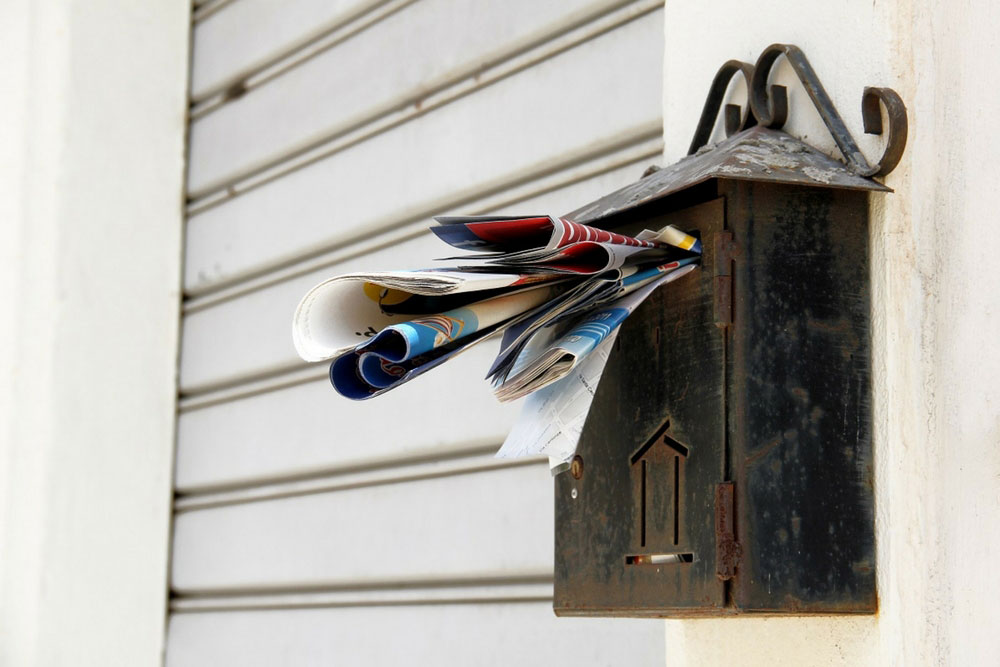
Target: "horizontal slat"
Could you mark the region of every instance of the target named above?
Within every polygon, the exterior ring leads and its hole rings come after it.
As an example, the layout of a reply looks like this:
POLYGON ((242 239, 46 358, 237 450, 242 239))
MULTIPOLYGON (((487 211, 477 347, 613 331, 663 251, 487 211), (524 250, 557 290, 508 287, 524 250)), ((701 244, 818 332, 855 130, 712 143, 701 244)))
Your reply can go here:
POLYGON ((360 589, 243 595, 201 596, 174 596, 170 605, 171 611, 177 613, 203 613, 217 611, 233 611, 291 609, 308 609, 342 607, 356 607, 498 602, 537 601, 551 603, 553 596, 552 577, 537 577, 536 579, 495 581, 490 583, 479 582, 475 584, 422 587, 360 589))
MULTIPOLYGON (((362 269, 416 268, 438 264, 432 258, 449 255, 448 248, 426 231, 419 236, 366 255, 353 257, 333 265, 188 314, 184 321, 181 361, 181 388, 183 393, 197 393, 214 386, 227 385, 274 371, 296 367, 301 364, 291 344, 290 323, 297 302, 311 286, 332 275, 362 269)), ((637 179, 652 156, 647 155, 639 160, 502 208, 488 211, 495 213, 541 212, 558 214, 571 210, 637 179)), ((607 165, 618 165, 619 159, 617 152, 594 162, 589 170, 599 172, 607 165)), ((458 212, 469 213, 469 208, 458 212)))
POLYGON ((327 381, 329 368, 327 364, 311 363, 304 363, 290 370, 283 370, 270 374, 261 375, 253 379, 215 387, 208 391, 182 395, 178 399, 178 412, 186 412, 211 407, 232 401, 240 400, 265 393, 282 390, 310 382, 327 381))
POLYGON ((233 0, 216 8, 210 4, 196 12, 193 32, 191 97, 195 100, 203 98, 292 51, 302 46, 369 9, 382 5, 388 0, 297 0, 293 2, 275 2, 271 0, 233 0))
POLYGON ((641 667, 662 666, 664 659, 663 623, 657 621, 625 619, 558 619, 545 601, 473 605, 467 604, 255 612, 229 612, 174 615, 170 622, 166 660, 167 667, 188 667, 228 665, 271 667, 275 665, 327 665, 371 667, 409 665, 508 667, 540 667, 554 665, 626 665, 641 667))
POLYGON ((355 402, 338 396, 324 377, 311 382, 183 413, 179 416, 175 480, 177 491, 187 493, 209 487, 383 465, 399 459, 439 456, 502 443, 517 414, 518 405, 497 403, 484 376, 497 348, 495 342, 487 342, 421 377, 374 400, 355 402))
POLYGON ((457 3, 452 0, 421 0, 346 41, 191 123, 188 191, 196 193, 215 183, 225 183, 257 165, 271 163, 278 157, 337 133, 338 128, 361 125, 366 119, 401 108, 453 82, 467 78, 487 64, 523 50, 524 37, 537 33, 551 35, 579 22, 577 11, 587 7, 587 18, 629 1, 624 0, 565 0, 509 0, 503 3, 457 3))
POLYGON ((661 12, 654 12, 535 67, 529 76, 516 76, 325 159, 192 217, 188 223, 186 285, 194 290, 293 261, 305 253, 323 251, 377 228, 381 219, 392 219, 395 211, 465 189, 572 150, 592 140, 657 120, 660 108, 661 12), (463 137, 462 141, 441 142, 441 137, 463 137))
POLYGON ((340 472, 316 477, 275 480, 269 483, 225 488, 178 495, 173 505, 177 513, 298 496, 414 481, 523 465, 532 465, 543 458, 511 460, 495 458, 497 447, 494 442, 477 445, 466 443, 464 450, 457 449, 428 458, 395 459, 374 467, 340 472))
POLYGON ((388 582, 470 580, 551 572, 552 481, 545 463, 474 473, 187 512, 175 515, 172 585, 178 592, 281 590, 315 586, 357 586, 388 582))

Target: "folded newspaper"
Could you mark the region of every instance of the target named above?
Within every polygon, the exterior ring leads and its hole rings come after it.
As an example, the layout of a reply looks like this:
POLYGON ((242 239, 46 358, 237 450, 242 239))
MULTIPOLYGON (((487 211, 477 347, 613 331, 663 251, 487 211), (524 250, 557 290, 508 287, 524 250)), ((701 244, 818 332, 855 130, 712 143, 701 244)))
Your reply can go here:
POLYGON ((623 321, 657 288, 692 271, 700 261, 701 243, 694 237, 672 226, 631 237, 551 216, 475 217, 439 217, 431 232, 450 246, 466 251, 464 255, 444 258, 451 266, 408 271, 359 272, 332 277, 309 290, 294 314, 293 339, 298 354, 307 362, 330 361, 329 379, 337 393, 357 401, 378 396, 428 371, 487 339, 500 339, 499 351, 486 376, 500 402, 527 397, 519 418, 497 455, 501 457, 548 455, 554 472, 564 469, 572 457, 612 344, 623 321))

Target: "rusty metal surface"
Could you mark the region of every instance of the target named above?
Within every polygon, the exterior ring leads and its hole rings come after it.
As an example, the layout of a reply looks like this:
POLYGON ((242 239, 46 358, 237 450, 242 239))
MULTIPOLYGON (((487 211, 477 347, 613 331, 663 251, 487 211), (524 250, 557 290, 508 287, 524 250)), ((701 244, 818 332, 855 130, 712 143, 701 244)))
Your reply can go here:
POLYGON ((714 178, 718 178, 873 191, 891 191, 887 187, 873 180, 856 175, 839 162, 784 132, 755 126, 647 176, 565 216, 575 221, 590 224, 599 223, 606 218, 652 202, 714 178))
MULTIPOLYGON (((715 488, 724 471, 724 332, 714 326, 712 270, 703 268, 656 292, 625 322, 598 389, 578 450, 583 472, 579 480, 566 473, 555 478, 555 612, 560 615, 689 616, 725 613, 725 584, 716 577, 714 512, 715 488)), ((647 223, 661 226, 672 222, 700 230, 704 240, 723 229, 723 202, 719 200, 670 216, 662 216, 647 223)), ((712 267, 712 244, 706 243, 706 266, 712 267)))
POLYGON ((755 66, 749 89, 749 99, 754 115, 762 126, 778 129, 784 125, 787 115, 787 91, 781 86, 767 84, 771 69, 779 57, 784 55, 796 74, 845 159, 850 170, 860 175, 869 176, 875 173, 860 150, 818 77, 805 55, 798 47, 788 44, 772 44, 761 53, 755 66))
POLYGON ((885 108, 889 124, 889 130, 884 151, 871 175, 884 175, 890 173, 898 164, 905 149, 908 131, 908 123, 905 105, 899 95, 892 89, 881 87, 866 87, 863 94, 862 109, 864 129, 867 134, 882 135, 883 126, 880 106, 885 108))
POLYGON ((723 581, 728 581, 734 578, 742 553, 742 547, 736 539, 735 530, 735 491, 733 482, 724 482, 717 485, 715 497, 716 564, 716 573, 718 578, 723 581))
POLYGON ((717 327, 723 328, 732 324, 732 266, 734 258, 739 252, 738 246, 733 240, 732 232, 726 231, 715 234, 714 241, 715 268, 714 301, 715 323, 717 327))
POLYGON ((891 172, 898 162, 906 143, 907 127, 905 106, 897 93, 889 88, 865 88, 862 98, 862 111, 865 133, 882 134, 880 102, 885 105, 890 128, 888 140, 881 159, 873 166, 867 161, 830 98, 818 76, 801 49, 792 44, 772 44, 763 51, 753 69, 749 87, 749 100, 753 115, 762 126, 778 129, 784 125, 788 114, 787 92, 783 86, 767 84, 770 72, 779 57, 784 56, 791 66, 845 159, 849 170, 861 176, 883 175, 891 172))
MULTIPOLYGON (((736 60, 728 60, 718 71, 712 82, 693 138, 688 151, 689 155, 694 154, 709 142, 723 101, 730 82, 737 72, 741 73, 748 88, 754 72, 754 65, 736 60)), ((725 106, 724 126, 727 138, 757 123, 748 104, 747 110, 741 110, 739 106, 730 104, 725 106)))
POLYGON ((727 202, 727 219, 742 253, 734 263, 734 310, 730 336, 729 413, 728 422, 730 473, 737 491, 737 534, 744 553, 733 583, 734 604, 745 611, 783 613, 801 612, 820 613, 873 612, 876 607, 873 470, 870 401, 871 368, 869 334, 870 313, 867 197, 864 193, 725 180, 719 187, 727 202))

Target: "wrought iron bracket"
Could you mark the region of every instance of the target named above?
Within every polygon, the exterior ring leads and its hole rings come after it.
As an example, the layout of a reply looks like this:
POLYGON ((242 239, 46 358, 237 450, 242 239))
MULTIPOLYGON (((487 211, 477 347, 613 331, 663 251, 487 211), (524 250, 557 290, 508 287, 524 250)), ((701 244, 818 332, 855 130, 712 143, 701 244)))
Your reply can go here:
MULTIPOLYGON (((754 68, 751 64, 736 60, 729 60, 719 70, 713 80, 694 136, 688 152, 692 154, 708 143, 724 98, 730 82, 737 72, 741 73, 749 90, 754 68)), ((749 107, 743 112, 739 105, 729 104, 725 106, 724 125, 727 137, 756 124, 756 120, 752 115, 749 107)))
POLYGON ((865 177, 888 174, 896 167, 904 151, 908 129, 906 109, 901 97, 889 87, 867 87, 863 90, 861 109, 865 134, 883 135, 882 110, 884 106, 888 125, 885 148, 880 159, 873 165, 867 161, 802 50, 791 44, 772 44, 762 52, 755 65, 731 59, 720 68, 713 80, 688 153, 693 154, 708 143, 730 82, 738 71, 747 82, 748 102, 746 111, 733 104, 724 105, 724 125, 727 136, 757 124, 779 130, 788 119, 788 97, 786 87, 767 83, 773 66, 782 55, 786 58, 806 91, 852 172, 865 177))

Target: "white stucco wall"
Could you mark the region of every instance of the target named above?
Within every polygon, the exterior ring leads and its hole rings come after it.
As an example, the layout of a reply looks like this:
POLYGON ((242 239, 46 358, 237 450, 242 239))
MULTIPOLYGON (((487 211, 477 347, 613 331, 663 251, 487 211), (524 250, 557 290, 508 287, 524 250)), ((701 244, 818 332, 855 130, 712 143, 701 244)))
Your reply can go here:
POLYGON ((189 2, 106 0, 93 2, 6 0, 0 8, 0 330, 0 665, 159 665, 164 636, 182 219, 181 215, 189 2))
MULTIPOLYGON (((994 607, 1000 596, 1000 584, 989 568, 1000 556, 1000 348, 995 342, 1000 321, 1000 274, 992 268, 1000 252, 1000 228, 996 225, 999 139, 987 124, 1000 106, 1000 92, 988 76, 997 54, 999 6, 986 0, 961 3, 851 0, 840 3, 786 0, 755 5, 727 0, 713 3, 667 2, 664 107, 666 161, 671 162, 685 153, 710 79, 721 62, 734 57, 752 62, 769 42, 791 42, 803 48, 866 154, 876 160, 881 148, 876 138, 861 136, 860 97, 864 85, 887 85, 899 91, 909 109, 910 139, 901 165, 885 180, 897 193, 874 198, 872 224, 873 349, 879 609, 877 616, 667 621, 666 630, 667 665, 869 665, 1000 665, 1000 643, 994 607)), ((791 121, 785 128, 820 147, 833 148, 802 90, 791 83, 791 121)), ((787 65, 777 78, 792 82, 787 65)))

